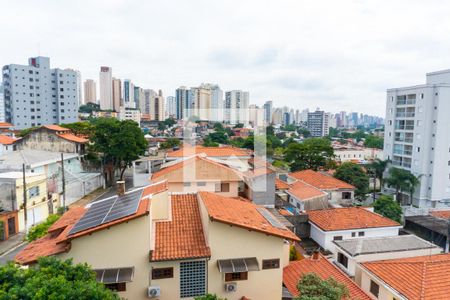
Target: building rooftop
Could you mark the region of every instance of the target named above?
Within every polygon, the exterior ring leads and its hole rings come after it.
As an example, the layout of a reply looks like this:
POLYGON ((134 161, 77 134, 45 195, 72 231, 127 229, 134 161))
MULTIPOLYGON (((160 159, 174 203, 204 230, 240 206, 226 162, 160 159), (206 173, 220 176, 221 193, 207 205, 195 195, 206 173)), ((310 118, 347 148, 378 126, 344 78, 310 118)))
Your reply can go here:
POLYGON ((211 257, 211 252, 206 242, 201 219, 199 205, 196 194, 171 195, 172 221, 156 222, 155 237, 155 248, 151 253, 151 260, 156 261, 173 260, 189 258, 194 258, 211 257))
POLYGON ((5 145, 11 145, 18 140, 20 139, 13 138, 9 136, 5 135, 0 135, 0 144, 5 145))
POLYGON ((433 210, 429 211, 430 215, 441 219, 450 220, 450 210, 433 210))
POLYGON ((290 194, 299 200, 303 201, 313 199, 319 197, 327 196, 327 193, 324 192, 312 186, 301 181, 297 181, 290 185, 288 190, 286 191, 290 194))
POLYGON ((327 279, 331 277, 347 287, 350 295, 350 299, 368 300, 371 299, 359 286, 340 270, 323 256, 319 254, 318 258, 314 259, 313 257, 307 258, 297 261, 290 262, 288 266, 284 267, 283 272, 283 283, 293 296, 298 296, 299 292, 297 289, 297 284, 303 275, 310 273, 314 273, 323 279, 327 279))
POLYGON ((56 135, 66 140, 78 143, 85 143, 89 142, 89 140, 75 135, 71 133, 61 133, 56 135))
POLYGON ((276 189, 288 189, 290 187, 288 183, 278 178, 275 178, 275 183, 276 189))
MULTIPOLYGON (((10 172, 0 173, 0 178, 11 179, 18 179, 23 178, 23 172, 18 172, 12 171, 14 172, 10 172)), ((24 177, 41 176, 45 174, 43 173, 38 173, 26 172, 24 177)))
POLYGON ((63 127, 62 127, 58 125, 46 125, 42 126, 42 127, 52 131, 59 131, 57 132, 64 131, 70 131, 70 129, 63 127))
POLYGON ((399 223, 363 208, 359 207, 349 207, 347 208, 336 208, 320 210, 311 210, 307 212, 309 219, 309 221, 324 231, 331 231, 346 230, 385 227, 402 227, 399 223))
MULTIPOLYGON (((3 166, 9 166, 13 167, 22 166, 22 163, 31 167, 35 167, 57 162, 61 160, 61 152, 54 152, 39 150, 33 150, 25 149, 11 152, 0 156, 0 169, 3 166)), ((78 157, 78 154, 74 153, 64 153, 64 158, 65 160, 74 158, 78 157)))
POLYGON ((356 256, 370 254, 392 252, 408 251, 424 249, 435 249, 439 247, 414 235, 398 235, 400 236, 382 237, 360 238, 336 241, 333 242, 348 254, 354 257, 356 256))
POLYGON ((425 300, 438 299, 448 299, 450 284, 450 254, 439 254, 437 255, 422 256, 416 257, 369 262, 363 263, 362 266, 371 273, 380 279, 388 286, 395 290, 407 299, 421 299, 425 300))
POLYGON ((191 147, 193 146, 188 146, 172 152, 168 152, 168 158, 178 158, 195 155, 196 154, 200 154, 204 153, 208 157, 250 157, 252 153, 248 150, 234 147, 207 147, 199 146, 191 147))
POLYGON ((211 221, 216 221, 231 225, 238 226, 247 229, 291 240, 298 241, 300 240, 295 234, 288 229, 284 225, 277 221, 275 221, 279 224, 273 225, 263 214, 267 213, 271 217, 276 220, 276 217, 271 214, 267 209, 249 202, 221 196, 210 192, 200 192, 198 193, 205 206, 211 221))
POLYGON ((327 190, 348 189, 355 189, 354 186, 328 175, 323 174, 312 170, 303 170, 288 174, 291 177, 300 180, 322 190, 327 190))
POLYGON ((406 216, 405 219, 405 227, 408 228, 408 223, 413 223, 419 225, 432 231, 436 232, 445 236, 448 234, 448 228, 449 226, 447 220, 429 215, 420 215, 416 216, 406 216))

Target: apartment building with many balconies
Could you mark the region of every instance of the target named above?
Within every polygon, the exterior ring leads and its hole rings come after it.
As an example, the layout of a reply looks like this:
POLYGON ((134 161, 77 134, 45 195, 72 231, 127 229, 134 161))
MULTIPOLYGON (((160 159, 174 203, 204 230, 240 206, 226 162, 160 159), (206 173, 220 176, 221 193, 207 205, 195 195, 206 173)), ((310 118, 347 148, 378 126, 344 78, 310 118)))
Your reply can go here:
POLYGON ((426 84, 408 87, 388 89, 386 110, 385 129, 384 158, 391 160, 394 167, 406 169, 419 178, 420 182, 411 200, 406 192, 401 199, 404 204, 411 204, 422 207, 450 206, 450 122, 448 116, 450 112, 450 70, 427 73, 426 84))

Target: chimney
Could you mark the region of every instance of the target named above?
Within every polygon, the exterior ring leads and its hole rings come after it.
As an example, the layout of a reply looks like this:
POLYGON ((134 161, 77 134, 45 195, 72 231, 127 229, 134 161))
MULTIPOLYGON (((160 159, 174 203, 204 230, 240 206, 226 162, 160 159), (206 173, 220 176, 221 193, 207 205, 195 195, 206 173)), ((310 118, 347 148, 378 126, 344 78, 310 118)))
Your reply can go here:
POLYGON ((117 181, 117 192, 118 196, 123 196, 125 193, 125 181, 117 181))
POLYGON ((312 260, 319 260, 320 257, 319 252, 320 254, 319 250, 314 250, 314 251, 311 257, 312 260))

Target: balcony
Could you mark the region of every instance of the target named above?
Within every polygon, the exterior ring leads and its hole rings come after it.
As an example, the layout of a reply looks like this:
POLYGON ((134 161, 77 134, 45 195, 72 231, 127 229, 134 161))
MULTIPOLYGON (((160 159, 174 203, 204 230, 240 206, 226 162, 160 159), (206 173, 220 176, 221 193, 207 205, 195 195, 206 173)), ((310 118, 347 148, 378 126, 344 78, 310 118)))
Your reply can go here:
POLYGON ((415 112, 397 112, 396 115, 397 118, 406 118, 415 117, 415 112))

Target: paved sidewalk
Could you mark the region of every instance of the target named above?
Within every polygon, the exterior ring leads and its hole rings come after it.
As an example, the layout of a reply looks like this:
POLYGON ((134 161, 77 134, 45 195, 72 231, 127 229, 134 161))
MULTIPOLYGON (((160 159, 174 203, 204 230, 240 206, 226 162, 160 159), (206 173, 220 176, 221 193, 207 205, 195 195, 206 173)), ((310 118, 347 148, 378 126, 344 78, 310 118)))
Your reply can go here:
POLYGON ((5 241, 1 241, 0 244, 0 255, 1 255, 7 252, 21 244, 24 243, 25 233, 23 232, 19 232, 5 241))

